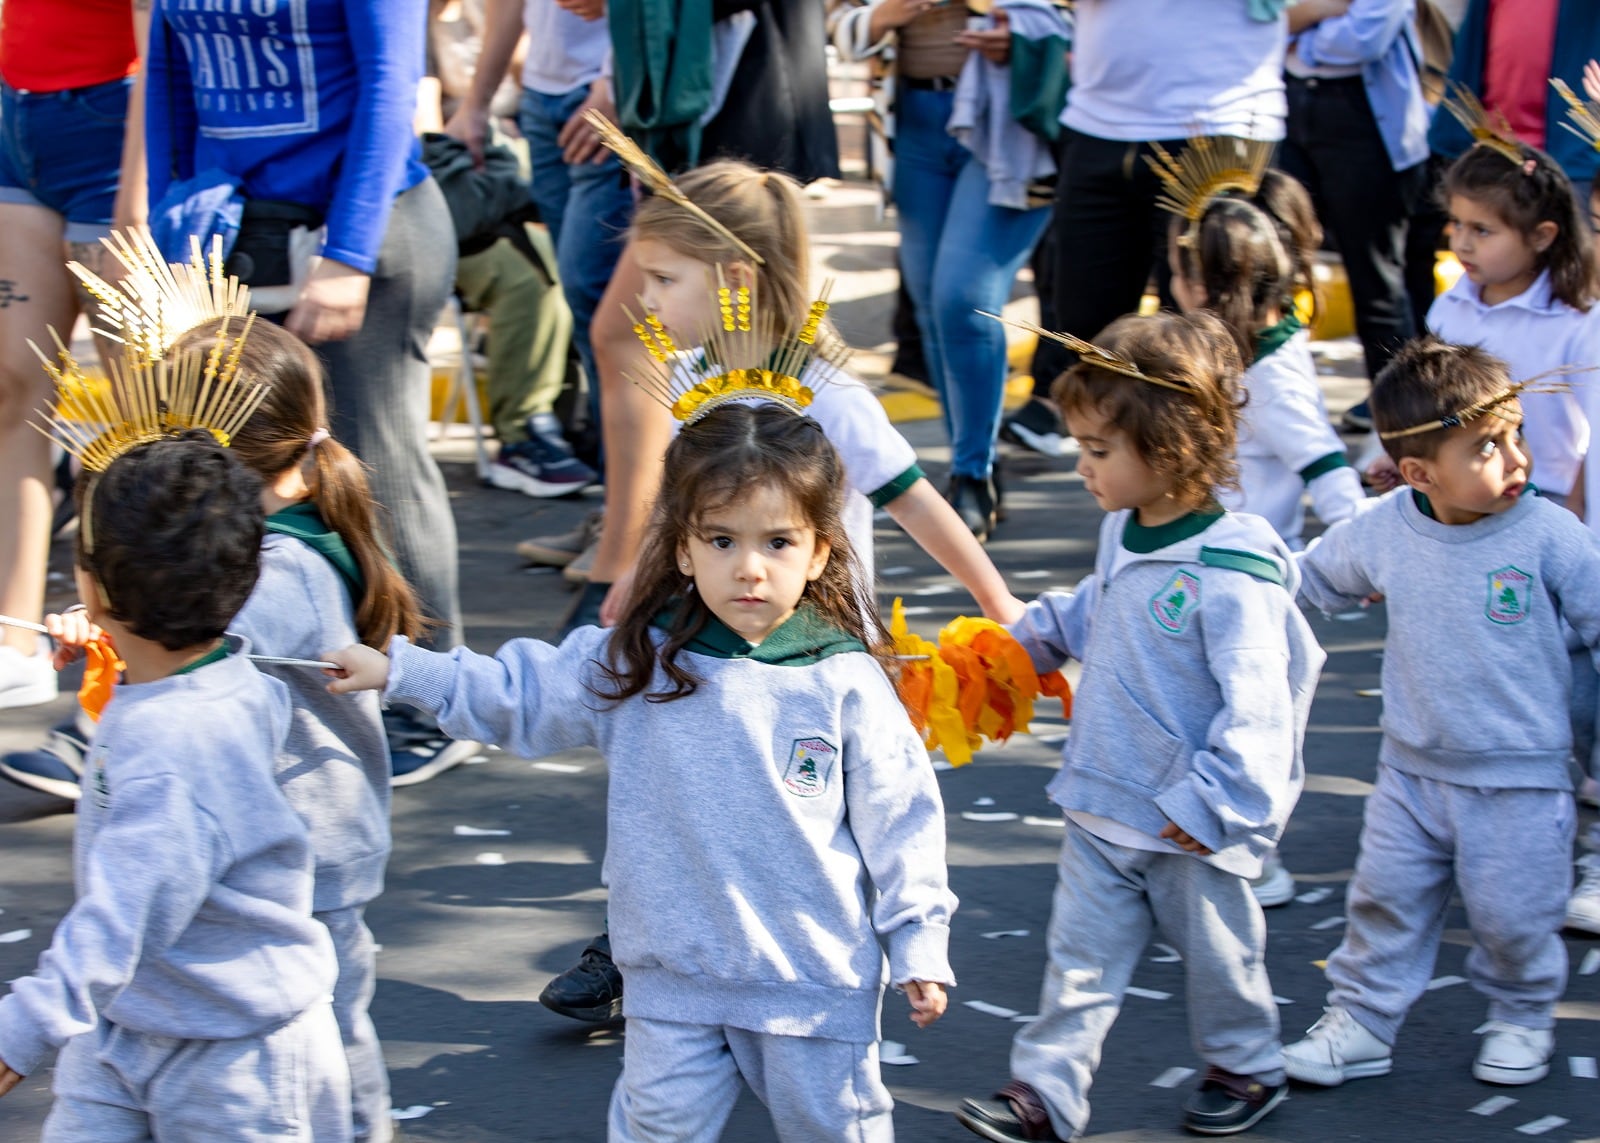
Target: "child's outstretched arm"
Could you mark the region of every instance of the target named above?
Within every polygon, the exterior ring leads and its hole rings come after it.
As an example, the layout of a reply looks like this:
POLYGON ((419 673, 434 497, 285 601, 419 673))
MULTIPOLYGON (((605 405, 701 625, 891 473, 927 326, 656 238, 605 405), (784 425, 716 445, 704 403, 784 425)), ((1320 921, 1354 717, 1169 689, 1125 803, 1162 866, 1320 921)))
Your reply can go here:
POLYGON ((1305 551, 1294 556, 1300 575, 1299 597, 1325 613, 1333 613, 1357 607, 1374 595, 1382 593, 1383 588, 1371 580, 1364 557, 1374 541, 1362 535, 1364 519, 1383 509, 1375 505, 1371 510, 1333 525, 1305 551))
POLYGON ((924 476, 884 506, 905 532, 968 590, 986 617, 1002 624, 1009 624, 1021 617, 1024 605, 1012 594, 985 551, 952 507, 924 476))
POLYGON ((338 665, 340 672, 327 685, 333 694, 364 690, 382 690, 385 701, 400 701, 436 717, 444 733, 459 740, 473 740, 501 746, 523 757, 537 757, 596 742, 594 717, 603 704, 585 687, 607 634, 599 628, 581 628, 558 647, 531 638, 508 641, 492 658, 459 647, 445 654, 417 648, 402 636, 391 640, 388 654, 358 644, 323 655, 338 665))

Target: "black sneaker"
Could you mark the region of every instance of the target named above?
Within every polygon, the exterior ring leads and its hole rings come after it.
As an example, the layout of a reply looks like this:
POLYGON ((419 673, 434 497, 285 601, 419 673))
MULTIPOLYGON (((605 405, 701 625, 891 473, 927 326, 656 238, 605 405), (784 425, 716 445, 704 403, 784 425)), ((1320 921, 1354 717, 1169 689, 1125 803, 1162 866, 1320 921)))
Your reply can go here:
POLYGON ((1185 1104, 1183 1111, 1183 1126, 1192 1132, 1208 1135, 1228 1135, 1247 1131, 1288 1097, 1287 1082, 1267 1086, 1251 1077, 1238 1075, 1214 1066, 1209 1067, 1199 1087, 1185 1104))
POLYGON ((1032 398, 1002 423, 999 433, 1002 439, 1048 457, 1061 458, 1075 451, 1071 438, 1064 435, 1060 419, 1052 405, 1038 398, 1032 398))
POLYGON ((960 474, 952 474, 945 494, 946 498, 980 543, 987 540, 997 522, 996 497, 992 480, 987 478, 977 478, 960 474))
POLYGON ((444 735, 435 722, 409 710, 396 707, 383 711, 384 725, 389 745, 391 768, 391 787, 398 788, 422 783, 458 765, 481 751, 481 744, 468 740, 453 740, 444 735))
POLYGON ((44 743, 34 750, 13 752, 0 756, 0 774, 18 785, 72 801, 81 799, 81 782, 91 729, 86 729, 87 718, 81 712, 76 717, 52 729, 44 743))
POLYGON ((535 414, 528 419, 529 437, 526 441, 504 445, 485 476, 485 483, 495 487, 517 491, 535 498, 562 497, 580 492, 597 480, 597 472, 578 460, 561 434, 559 423, 553 414, 535 414))
POLYGON ((1368 400, 1363 400, 1347 409, 1341 420, 1341 428, 1346 431, 1353 432, 1366 432, 1374 428, 1368 400))
POLYGON ((540 1003, 550 1010, 573 1019, 590 1022, 610 1022, 622 1017, 623 978, 611 958, 608 933, 601 933, 585 947, 579 963, 552 979, 539 996, 540 1003))
POLYGON ((957 1120, 975 1134, 997 1143, 1068 1143, 1055 1132, 1042 1099, 1031 1085, 1013 1079, 1003 1087, 992 1100, 964 1099, 955 1112, 957 1120))

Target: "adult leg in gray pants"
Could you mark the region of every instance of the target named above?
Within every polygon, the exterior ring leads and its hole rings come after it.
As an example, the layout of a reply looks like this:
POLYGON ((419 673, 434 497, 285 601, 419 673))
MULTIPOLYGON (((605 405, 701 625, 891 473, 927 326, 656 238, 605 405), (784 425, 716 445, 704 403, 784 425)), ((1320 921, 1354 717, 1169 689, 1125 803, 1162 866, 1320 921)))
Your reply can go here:
POLYGON ((399 567, 418 591, 424 609, 438 624, 423 642, 443 650, 455 646, 461 638, 456 532, 442 475, 429 453, 426 433, 430 406, 430 372, 424 350, 455 277, 456 247, 450 215, 438 186, 429 178, 396 197, 372 281, 363 325, 350 339, 316 346, 327 374, 333 409, 331 431, 370 467, 374 498, 387 509, 389 529, 399 567))

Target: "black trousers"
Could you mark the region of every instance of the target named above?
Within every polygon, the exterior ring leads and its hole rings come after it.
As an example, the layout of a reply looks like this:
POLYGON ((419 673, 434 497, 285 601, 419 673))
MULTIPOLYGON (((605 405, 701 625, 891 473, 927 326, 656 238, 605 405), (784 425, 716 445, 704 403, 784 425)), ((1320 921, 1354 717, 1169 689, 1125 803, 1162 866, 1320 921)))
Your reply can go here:
POLYGON ((1279 150, 1278 166, 1307 186, 1322 222, 1339 250, 1350 285, 1357 329, 1369 377, 1374 377, 1401 344, 1417 334, 1425 314, 1415 314, 1405 281, 1408 220, 1426 189, 1426 162, 1399 172, 1394 170, 1360 77, 1324 79, 1287 77, 1288 109, 1287 138, 1279 150))

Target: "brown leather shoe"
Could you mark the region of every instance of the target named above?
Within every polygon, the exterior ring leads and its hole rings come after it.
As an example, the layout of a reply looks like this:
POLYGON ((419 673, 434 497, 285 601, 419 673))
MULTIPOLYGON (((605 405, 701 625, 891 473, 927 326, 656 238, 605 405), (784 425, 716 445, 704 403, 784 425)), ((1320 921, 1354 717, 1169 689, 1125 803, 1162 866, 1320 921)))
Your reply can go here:
POLYGON ((1003 1086, 992 1100, 964 1099, 956 1112, 957 1120, 972 1132, 995 1143, 1068 1143, 1056 1134, 1043 1101, 1035 1089, 1020 1080, 1012 1080, 1003 1086))

